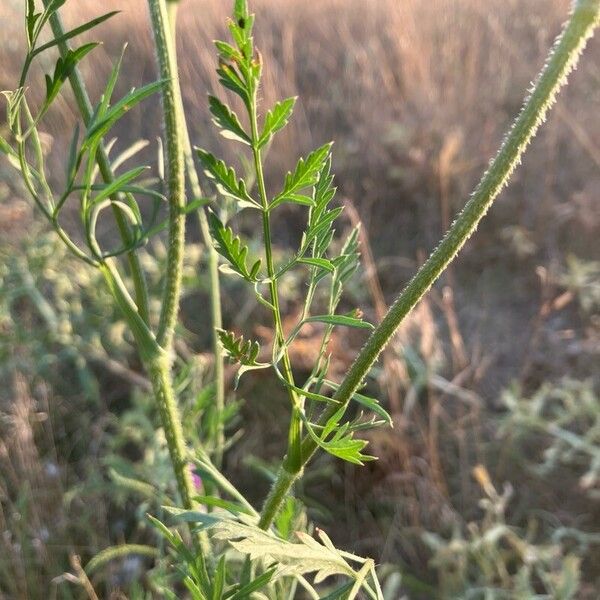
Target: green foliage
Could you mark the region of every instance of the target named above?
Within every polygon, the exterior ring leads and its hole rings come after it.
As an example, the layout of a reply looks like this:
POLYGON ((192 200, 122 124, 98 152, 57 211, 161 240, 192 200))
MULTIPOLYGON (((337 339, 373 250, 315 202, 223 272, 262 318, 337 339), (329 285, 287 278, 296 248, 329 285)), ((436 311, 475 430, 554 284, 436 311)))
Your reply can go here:
MULTIPOLYGON (((266 196, 261 151, 289 121, 296 99, 290 98, 276 104, 266 112, 260 134, 257 119, 257 96, 260 84, 260 60, 253 56, 254 48, 251 32, 253 17, 248 14, 246 7, 242 2, 235 10, 233 19, 229 25, 234 45, 220 41, 216 42, 221 61, 218 70, 223 85, 237 93, 245 102, 251 127, 249 142, 253 156, 260 202, 252 199, 243 181, 236 176, 234 169, 204 150, 196 150, 208 176, 216 181, 217 189, 223 196, 235 199, 240 210, 248 206, 260 208, 262 213, 267 269, 265 282, 269 287, 270 298, 266 299, 257 291, 258 300, 271 310, 275 332, 272 367, 284 386, 288 389, 297 424, 303 423, 309 434, 321 448, 335 456, 356 464, 372 458, 361 452, 368 442, 354 439, 355 426, 349 422, 341 422, 342 413, 337 414, 322 427, 315 427, 306 415, 314 413, 313 407, 303 407, 304 399, 321 404, 331 401, 321 393, 322 380, 326 372, 328 343, 334 326, 345 326, 368 330, 374 328, 355 312, 340 315, 335 312, 342 295, 343 287, 358 266, 358 239, 356 231, 351 233, 338 256, 330 256, 334 238, 334 223, 341 214, 342 207, 329 208, 335 196, 331 171, 331 143, 325 144, 299 160, 294 170, 286 174, 281 191, 270 199, 266 196), (273 264, 271 247, 270 214, 285 202, 308 207, 307 226, 297 253, 279 268, 273 264), (314 371, 302 387, 295 385, 290 368, 289 348, 305 324, 316 322, 326 324, 320 352, 314 371), (281 279, 293 269, 308 266, 308 287, 302 317, 287 338, 283 336, 277 288, 281 279), (317 286, 327 277, 330 281, 330 297, 327 307, 328 313, 311 315, 310 310, 317 286)), ((224 226, 212 211, 209 218, 215 248, 229 263, 229 268, 255 286, 261 282, 258 274, 261 263, 257 260, 250 268, 246 263, 248 249, 234 233, 232 228, 224 226)), ((241 364, 238 377, 245 371, 266 366, 255 362, 259 347, 223 331, 220 335, 227 354, 241 364)), ((211 96, 208 101, 217 125, 245 141, 246 134, 232 110, 222 102, 211 96)), ((377 412, 379 408, 375 399, 362 405, 377 412)))
POLYGON ((503 392, 502 401, 507 413, 502 420, 501 431, 505 436, 510 436, 516 444, 521 445, 535 437, 539 442, 542 450, 537 457, 528 452, 523 453, 529 465, 541 476, 551 475, 560 466, 567 466, 579 475, 580 488, 593 499, 600 498, 600 398, 592 380, 580 381, 567 378, 555 384, 546 383, 531 395, 524 395, 517 385, 503 392))
POLYGON ((242 127, 236 114, 232 111, 217 98, 209 95, 209 102, 210 110, 213 115, 213 122, 218 126, 223 129, 222 136, 250 145, 251 139, 242 127))
MULTIPOLYGON (((224 161, 216 159, 211 153, 198 148, 195 149, 198 157, 204 166, 206 175, 215 181, 218 191, 225 196, 232 198, 240 204, 240 207, 258 207, 258 205, 251 197, 246 189, 246 185, 243 179, 237 177, 233 167, 227 167, 224 161)), ((223 105, 224 110, 229 110, 229 109, 223 105)))
POLYGON ((209 211, 209 223, 210 231, 216 250, 229 262, 229 266, 231 270, 239 275, 249 282, 257 282, 259 279, 261 263, 261 259, 257 259, 249 267, 247 263, 248 247, 242 243, 239 237, 234 234, 232 229, 224 225, 219 219, 214 212, 209 211))
POLYGON ((297 98, 293 97, 277 103, 266 113, 264 121, 263 129, 257 144, 258 149, 261 149, 268 144, 276 133, 287 125, 290 118, 291 118, 295 103, 297 98))
MULTIPOLYGON (((376 400, 360 392, 366 375, 399 326, 463 246, 506 183, 600 19, 598 0, 579 1, 522 111, 474 193, 438 247, 399 296, 377 328, 363 320, 361 311, 339 312, 344 288, 359 266, 358 229, 354 227, 339 245, 335 235, 343 207, 334 205, 331 142, 298 159, 273 196, 266 191, 265 150, 291 119, 296 98, 283 99, 259 115, 262 60, 252 37, 254 19, 245 0, 236 0, 228 26, 232 42, 217 41, 219 83, 242 100, 247 114, 240 117, 217 96, 209 96, 209 108, 222 135, 249 147, 256 191, 230 166, 204 149, 195 152, 218 193, 214 209, 201 224, 229 270, 243 278, 261 306, 268 308, 273 334, 270 362, 258 362, 260 345, 219 328, 217 334, 224 354, 240 365, 237 378, 245 371, 270 367, 289 397, 290 420, 286 453, 261 514, 220 471, 223 446, 216 435, 235 417, 239 403, 217 404, 215 386, 196 374, 190 361, 177 356, 173 338, 184 272, 185 214, 204 205, 190 149, 186 167, 194 189, 194 201, 185 206, 184 147, 190 145, 185 126, 171 26, 165 0, 148 0, 161 80, 131 91, 116 102, 112 100, 124 55, 117 59, 98 102, 91 105, 77 67, 98 44, 90 42, 71 50, 66 43, 115 15, 111 12, 65 32, 56 13, 65 0, 47 0, 40 11, 28 0, 25 13, 26 54, 18 86, 6 95, 8 139, 0 138, 0 150, 20 173, 25 187, 66 249, 87 265, 127 327, 127 342, 134 342, 147 375, 162 427, 158 436, 152 412, 138 406, 122 416, 121 434, 106 461, 113 484, 126 495, 138 497, 138 508, 167 514, 174 528, 151 516, 149 522, 170 547, 170 557, 144 543, 107 548, 87 565, 90 572, 133 552, 158 560, 157 587, 166 598, 176 598, 182 585, 193 599, 294 598, 301 586, 311 598, 384 598, 372 560, 337 550, 324 532, 313 539, 302 504, 289 493, 317 449, 358 466, 376 457, 364 453, 368 440, 355 438, 357 432, 393 422, 376 400), (143 179, 144 165, 119 171, 120 166, 140 148, 136 143, 112 162, 105 137, 127 112, 157 92, 162 92, 167 160, 164 193, 160 181, 143 179), (83 122, 74 130, 65 163, 66 179, 59 194, 46 170, 41 123, 68 80, 74 92, 83 122), (335 327, 350 327, 370 332, 368 340, 341 382, 329 380, 329 343, 335 327), (299 248, 280 262, 273 250, 273 215, 284 203, 307 216, 299 248), (168 234, 161 301, 153 314, 140 246, 167 227, 168 234), (238 211, 251 207, 262 225, 264 257, 248 261, 248 248, 227 222, 222 197, 238 211), (290 351, 303 325, 320 323, 321 337, 315 364, 303 383, 298 383, 290 351), (286 278, 294 275, 306 283, 300 316, 287 335, 279 300, 286 278), (56 46, 60 54, 45 77, 45 98, 36 111, 28 101, 31 62, 56 46), (133 438, 159 458, 130 469, 120 458, 120 449, 133 438), (97 232, 109 208, 121 242, 107 251, 97 232), (62 213, 75 197, 81 231, 67 231, 61 224, 62 213), (47 23, 53 31, 50 41, 38 43, 47 23), (168 207, 168 219, 155 222, 163 204, 168 207), (179 500, 175 499, 171 469, 175 476, 179 500), (187 407, 182 417, 177 400, 187 407), (165 576, 170 564, 178 569, 165 576), (141 208, 149 199, 151 211, 141 208), (351 402, 358 414, 348 412, 351 402)), ((500 496, 479 470, 479 479, 488 497, 482 504, 486 518, 465 535, 460 527, 450 543, 433 533, 424 537, 434 554, 432 561, 448 594, 495 594, 499 585, 520 597, 532 597, 540 586, 552 597, 571 598, 578 592, 579 559, 533 543, 505 524, 507 494, 500 496)), ((598 475, 596 397, 589 390, 581 394, 591 432, 580 428, 581 417, 570 395, 540 392, 541 396, 523 406, 518 397, 508 398, 514 425, 537 428, 550 438, 549 463, 587 460, 582 485, 595 486, 598 475)), ((61 329, 62 321, 40 292, 25 263, 17 261, 11 270, 20 274, 26 296, 33 301, 55 344, 67 347, 81 374, 90 374, 78 355, 86 342, 61 329)), ((577 279, 567 286, 589 289, 589 270, 573 268, 577 279)), ((3 320, 10 319, 14 298, 2 298, 3 320)), ((218 294, 213 294, 213 316, 220 313, 218 294)))
POLYGON ((237 338, 233 333, 223 330, 218 330, 219 338, 223 347, 225 355, 232 361, 240 364, 236 377, 236 387, 242 374, 248 371, 270 367, 269 363, 261 363, 257 361, 260 350, 260 346, 257 341, 244 340, 243 336, 237 338))
POLYGON ((325 163, 329 159, 332 144, 328 143, 310 153, 306 158, 300 158, 293 173, 289 172, 286 176, 282 191, 274 197, 268 208, 272 210, 284 202, 288 202, 312 206, 314 202, 312 198, 299 192, 317 183, 325 163))
POLYGON ((507 485, 502 494, 498 493, 490 480, 486 470, 481 465, 475 468, 475 474, 486 495, 479 503, 485 514, 480 521, 469 523, 465 532, 458 523, 450 539, 430 532, 423 533, 423 540, 433 553, 429 564, 438 574, 441 597, 457 599, 478 598, 496 600, 507 598, 560 598, 565 600, 577 598, 581 573, 580 559, 561 544, 550 540, 540 543, 532 539, 533 526, 526 532, 522 532, 506 523, 507 506, 514 490, 507 485))

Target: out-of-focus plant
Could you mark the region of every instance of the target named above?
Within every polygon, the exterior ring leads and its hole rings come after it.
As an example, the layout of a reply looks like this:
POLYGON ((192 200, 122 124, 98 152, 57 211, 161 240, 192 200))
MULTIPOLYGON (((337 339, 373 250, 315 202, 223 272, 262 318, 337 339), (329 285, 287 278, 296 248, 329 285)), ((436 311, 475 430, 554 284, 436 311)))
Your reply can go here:
POLYGON ((548 475, 561 465, 575 468, 580 475, 579 481, 582 490, 597 500, 600 496, 600 400, 593 380, 578 381, 567 378, 556 384, 547 383, 543 385, 531 395, 523 394, 517 385, 503 392, 502 401, 508 412, 503 419, 500 431, 501 435, 510 436, 514 443, 521 445, 526 442, 531 445, 534 443, 541 448, 537 458, 529 452, 527 453, 529 465, 540 475, 548 475))
POLYGON ((433 553, 429 564, 438 574, 440 591, 442 598, 496 600, 507 598, 560 598, 564 600, 577 597, 580 577, 580 560, 575 554, 567 553, 559 541, 549 540, 545 543, 536 543, 532 535, 536 528, 532 527, 527 531, 520 531, 506 522, 507 506, 513 494, 513 488, 507 484, 501 494, 496 490, 485 468, 480 465, 475 468, 474 473, 485 495, 480 504, 484 514, 480 521, 470 522, 464 527, 457 525, 452 536, 448 538, 429 532, 423 533, 423 540, 433 553))
POLYGON ((597 315, 600 311, 600 262, 596 261, 588 261, 580 259, 573 255, 567 257, 565 267, 557 279, 557 283, 575 294, 583 311, 587 314, 592 315, 597 315))
MULTIPOLYGON (((256 190, 214 155, 198 147, 196 155, 215 184, 221 201, 207 213, 192 157, 179 86, 174 38, 176 2, 148 0, 160 79, 112 101, 123 56, 116 63, 98 103, 92 105, 76 66, 98 45, 92 42, 71 49, 70 41, 115 15, 111 12, 66 32, 57 13, 66 0, 45 0, 39 10, 34 0, 26 0, 27 53, 16 90, 5 92, 9 140, 0 137, 0 150, 19 171, 31 197, 65 247, 99 276, 127 325, 151 384, 182 505, 168 508, 175 523, 188 523, 193 544, 155 518, 150 519, 174 551, 185 587, 193 598, 291 598, 300 585, 312 598, 332 598, 383 597, 373 561, 336 549, 323 531, 309 536, 303 508, 289 493, 318 449, 357 465, 373 458, 363 452, 367 442, 354 436, 362 430, 392 421, 377 401, 360 393, 363 381, 401 323, 455 257, 506 184, 600 19, 600 0, 577 0, 566 24, 521 111, 475 191, 442 240, 376 327, 365 322, 358 310, 343 314, 337 312, 344 285, 358 267, 357 229, 353 230, 334 252, 334 225, 342 209, 335 206, 329 142, 298 161, 275 193, 267 192, 264 173, 265 149, 291 118, 296 99, 287 98, 262 113, 259 104, 262 62, 251 35, 255 16, 249 13, 246 0, 236 0, 229 28, 233 43, 217 41, 220 83, 240 99, 246 116, 240 119, 226 103, 214 96, 208 98, 215 123, 225 136, 250 148, 256 190), (290 398, 290 420, 287 450, 272 488, 259 513, 218 468, 225 445, 221 358, 223 354, 239 364, 238 376, 257 369, 272 369, 290 398), (182 285, 186 214, 200 210, 201 229, 209 246, 214 350, 215 354, 214 411, 222 416, 212 420, 210 431, 194 437, 194 450, 189 452, 173 374, 174 340, 182 285), (159 90, 162 96, 165 148, 164 175, 158 182, 143 179, 144 165, 122 171, 122 162, 135 156, 135 146, 116 159, 110 159, 104 137, 127 112, 159 90), (272 317, 273 340, 270 358, 262 355, 258 344, 221 329, 216 254, 224 259, 223 268, 243 279, 272 317), (47 172, 41 128, 44 117, 69 79, 83 121, 76 129, 65 160, 64 185, 58 193, 50 183, 60 178, 47 172), (285 203, 307 211, 307 224, 297 251, 280 265, 274 260, 272 215, 285 203), (328 380, 328 344, 335 326, 355 327, 371 334, 342 381, 328 380), (297 384, 289 351, 304 325, 316 322, 325 325, 320 351, 308 380, 297 384), (162 291, 155 319, 139 247, 166 228, 167 240, 162 291), (307 287, 300 319, 290 332, 284 331, 280 303, 280 286, 292 270, 306 270, 307 287), (228 224, 228 217, 243 210, 254 211, 262 225, 264 256, 250 258, 248 248, 228 224), (29 71, 34 60, 54 47, 60 54, 51 73, 45 75, 45 95, 40 105, 34 108, 28 100, 29 71), (98 231, 110 213, 121 241, 107 249, 98 231), (66 206, 76 208, 82 228, 74 233, 62 222, 66 206), (328 288, 327 310, 313 315, 313 302, 318 288, 328 288), (351 403, 375 416, 346 417, 351 403), (42 32, 49 23, 54 37, 42 43, 42 32), (169 216, 163 223, 157 218, 163 204, 169 216), (322 581, 334 576, 334 586, 326 591, 322 581), (186 174, 193 194, 188 202, 185 186, 186 174), (195 477, 201 477, 204 488, 200 494, 195 477)), ((106 550, 89 568, 129 551, 125 547, 106 550)), ((167 597, 178 597, 171 584, 163 590, 167 597)), ((84 572, 76 568, 83 585, 88 585, 84 572)))

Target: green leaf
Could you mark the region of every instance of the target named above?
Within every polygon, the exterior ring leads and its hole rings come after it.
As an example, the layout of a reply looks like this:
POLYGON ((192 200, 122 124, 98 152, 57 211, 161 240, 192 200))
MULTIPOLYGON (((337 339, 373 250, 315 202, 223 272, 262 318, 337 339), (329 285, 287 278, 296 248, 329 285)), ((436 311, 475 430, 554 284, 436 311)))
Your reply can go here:
MULTIPOLYGON (((310 247, 312 258, 323 258, 333 239, 333 223, 342 211, 341 206, 328 211, 328 206, 334 197, 336 189, 333 185, 333 175, 331 175, 331 155, 329 155, 323 165, 319 173, 317 182, 314 188, 313 205, 310 210, 307 227, 302 239, 300 253, 304 254, 310 247)), ((318 283, 326 273, 319 273, 313 283, 318 283)))
POLYGON ((263 129, 257 144, 259 149, 265 146, 271 139, 274 134, 286 126, 292 114, 297 97, 292 97, 276 103, 274 107, 268 111, 265 117, 263 129))
POLYGON ((41 46, 35 49, 32 53, 32 58, 52 47, 68 40, 95 27, 120 12, 121 11, 112 11, 107 13, 71 30, 41 46))
POLYGON ((314 322, 320 322, 332 325, 338 325, 356 328, 367 329, 374 329, 373 325, 356 317, 345 315, 319 315, 306 318, 303 323, 314 322))
POLYGON ((132 181, 136 179, 145 171, 150 167, 145 166, 142 166, 129 170, 113 180, 111 183, 104 185, 102 191, 96 195, 93 200, 93 205, 126 190, 124 188, 132 181))
MULTIPOLYGON (((352 398, 354 400, 383 419, 387 424, 393 427, 393 422, 390 415, 380 404, 377 400, 366 395, 355 392, 352 398)), ((339 385, 332 381, 325 379, 324 378, 323 383, 334 390, 338 389, 339 385)))
POLYGON ((313 185, 318 181, 319 173, 323 167, 330 153, 332 143, 327 143, 309 154, 305 159, 301 158, 298 162, 294 173, 289 172, 286 176, 283 189, 273 200, 271 206, 276 205, 288 201, 297 201, 297 194, 302 190, 313 185))
POLYGON ((92 120, 88 128, 82 149, 92 147, 100 141, 100 140, 121 117, 142 101, 160 90, 164 86, 164 81, 160 80, 144 86, 138 89, 134 88, 113 106, 107 110, 105 115, 92 120))
POLYGON ((214 43, 219 53, 220 57, 227 61, 237 62, 241 62, 243 58, 240 52, 235 48, 226 42, 217 40, 214 43))
POLYGON ((205 529, 211 527, 217 523, 221 522, 223 518, 210 515, 197 510, 187 510, 170 506, 163 506, 162 508, 168 513, 170 514, 175 523, 183 522, 199 524, 199 529, 205 529))
POLYGON ((271 580, 277 568, 273 567, 252 581, 242 587, 231 596, 230 595, 229 600, 247 600, 252 597, 252 593, 261 589, 267 585, 271 580))
POLYGON ((328 596, 322 596, 319 600, 347 600, 349 591, 353 588, 353 582, 350 582, 343 585, 327 595, 328 596))
POLYGON ((221 329, 217 329, 218 336, 224 351, 225 355, 233 361, 249 366, 260 366, 261 364, 256 361, 260 351, 260 346, 258 342, 249 340, 245 341, 243 336, 236 337, 234 333, 221 329))
POLYGON ((308 206, 312 206, 313 202, 310 197, 302 194, 295 193, 291 193, 284 196, 277 196, 269 206, 269 210, 272 210, 281 204, 286 203, 291 203, 303 205, 308 206))
POLYGON ((248 371, 262 369, 269 367, 269 363, 261 363, 257 361, 260 350, 260 346, 257 341, 245 340, 243 336, 236 337, 234 333, 226 331, 221 329, 217 329, 218 336, 224 351, 224 355, 232 361, 241 364, 236 375, 234 388, 237 388, 240 379, 243 374, 248 371))
POLYGON ((230 512, 235 515, 240 514, 245 514, 252 515, 251 511, 247 508, 238 503, 226 500, 213 496, 195 496, 194 500, 199 503, 208 506, 221 508, 230 512))
POLYGON ((100 101, 96 114, 96 118, 103 117, 108 109, 121 68, 124 55, 127 45, 125 44, 117 61, 113 66, 108 80, 100 101))
POLYGON ((331 301, 333 306, 337 306, 341 297, 345 283, 354 275, 358 268, 360 256, 358 249, 359 235, 359 226, 356 226, 350 233, 346 239, 342 248, 339 256, 332 260, 336 268, 332 283, 331 294, 332 294, 331 301))
POLYGON ((80 131, 79 127, 79 123, 77 123, 73 132, 73 135, 70 142, 68 156, 66 166, 66 181, 71 183, 74 178, 78 167, 78 153, 77 151, 80 131))
POLYGON ((219 82, 225 87, 241 97, 247 107, 249 107, 251 98, 247 86, 233 65, 222 62, 217 70, 217 74, 219 75, 219 82))
POLYGON ((63 84, 73 71, 76 65, 90 52, 100 44, 96 43, 88 43, 75 50, 69 50, 64 57, 59 57, 56 62, 53 76, 45 75, 46 87, 46 96, 44 106, 40 112, 44 113, 58 94, 63 84))
POLYGON ((212 600, 221 600, 223 594, 225 583, 225 571, 226 567, 225 560, 225 555, 222 555, 219 561, 213 578, 212 593, 212 600))
POLYGON ((49 0, 51 1, 47 3, 46 7, 46 11, 50 14, 55 12, 66 3, 66 0, 49 0))
POLYGON ((365 461, 376 460, 376 457, 363 454, 362 451, 369 443, 365 440, 355 439, 352 432, 349 427, 349 423, 339 424, 339 421, 342 417, 346 409, 343 404, 330 419, 326 423, 319 435, 315 430, 313 424, 311 424, 303 414, 301 416, 309 434, 316 444, 331 455, 351 463, 359 465, 363 465, 365 461), (328 440, 327 439, 333 432, 333 436, 328 440))
POLYGON ((251 140, 244 130, 237 116, 229 107, 224 104, 216 97, 209 95, 209 102, 210 110, 213 115, 213 122, 222 129, 221 134, 227 138, 236 140, 248 145, 251 145, 251 140))
POLYGON ((233 168, 226 165, 224 161, 218 159, 210 153, 200 148, 196 148, 196 152, 205 169, 205 174, 210 178, 214 180, 217 188, 221 194, 233 198, 238 201, 241 207, 245 207, 260 208, 260 205, 255 202, 248 193, 244 180, 237 177, 233 168))
POLYGON ((235 0, 234 9, 234 16, 236 20, 242 18, 247 19, 249 15, 248 9, 247 0, 235 0))
POLYGON ((300 259, 296 262, 319 268, 329 273, 335 272, 335 267, 332 262, 327 259, 321 258, 317 258, 305 257, 300 259))
POLYGON ((35 13, 35 4, 34 0, 27 0, 26 22, 27 38, 29 49, 34 45, 36 36, 36 24, 43 13, 35 13))
POLYGON ((261 259, 257 259, 249 268, 247 264, 248 247, 242 244, 240 238, 234 234, 232 229, 224 225, 219 219, 213 211, 209 210, 208 216, 210 233, 217 251, 222 256, 229 262, 232 270, 239 275, 250 282, 257 282, 261 264, 261 259))

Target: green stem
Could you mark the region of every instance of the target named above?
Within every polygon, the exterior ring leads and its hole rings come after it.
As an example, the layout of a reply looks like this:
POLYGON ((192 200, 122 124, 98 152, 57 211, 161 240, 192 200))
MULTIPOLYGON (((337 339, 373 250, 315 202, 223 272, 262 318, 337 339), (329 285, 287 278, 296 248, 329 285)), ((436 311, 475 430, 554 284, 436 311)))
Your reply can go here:
MULTIPOLYGON (((214 359, 215 410, 214 429, 212 433, 214 444, 213 460, 216 465, 221 466, 225 440, 224 431, 223 414, 225 403, 224 357, 217 330, 222 328, 222 317, 219 272, 219 256, 212 242, 208 221, 205 210, 201 209, 197 211, 199 226, 204 244, 207 250, 208 261, 210 304, 212 331, 212 343, 214 359)), ((180 106, 180 117, 182 121, 184 140, 184 153, 187 177, 193 197, 197 199, 202 197, 202 190, 194 162, 191 142, 185 116, 185 112, 181 101, 180 106)), ((178 1, 171 1, 168 5, 172 36, 176 41, 176 24, 178 1)))
POLYGON ((165 82, 162 93, 167 163, 167 174, 169 209, 169 242, 167 256, 167 270, 157 336, 158 343, 170 352, 172 345, 174 330, 178 314, 183 266, 185 234, 185 215, 183 211, 185 200, 185 174, 183 125, 179 108, 181 104, 181 97, 174 43, 169 27, 166 0, 148 0, 160 76, 165 82))
MULTIPOLYGON (((127 253, 128 266, 134 284, 137 309, 145 322, 149 322, 148 295, 146 282, 136 251, 132 250, 127 253)), ((70 84, 85 125, 87 126, 92 118, 93 108, 83 80, 78 68, 74 67, 69 76, 70 84)), ((114 175, 104 145, 100 144, 96 156, 100 173, 105 183, 110 185, 114 180, 114 175)), ((112 208, 122 242, 124 246, 130 246, 133 240, 129 226, 121 210, 114 204, 112 208)), ((56 39, 64 35, 64 30, 59 13, 56 11, 51 14, 49 22, 56 39)), ((57 45, 61 56, 65 57, 69 50, 68 42, 64 41, 57 45)), ((119 199, 115 196, 110 199, 114 201, 119 199)), ((44 0, 44 5, 48 4, 50 0, 44 0)))
MULTIPOLYGON (((324 411, 319 420, 319 425, 324 425, 339 409, 340 403, 346 406, 403 320, 438 278, 475 230, 495 199, 507 183, 532 138, 543 121, 559 90, 566 82, 568 75, 575 66, 587 41, 600 21, 600 0, 579 0, 575 5, 569 20, 553 47, 546 63, 520 113, 503 142, 498 153, 465 206, 440 243, 399 296, 380 324, 373 332, 352 365, 349 371, 334 395, 337 402, 324 411)), ((292 478, 288 472, 281 471, 261 511, 260 527, 267 529, 271 525, 289 489, 301 472, 301 468, 292 478)), ((302 468, 315 452, 318 445, 307 435, 301 444, 302 468)))
MULTIPOLYGON (((186 448, 181 419, 174 393, 170 363, 172 351, 174 328, 177 320, 181 289, 185 235, 185 215, 183 211, 185 200, 184 132, 181 110, 181 97, 174 40, 170 30, 165 0, 148 0, 160 75, 165 81, 162 95, 167 157, 167 173, 169 204, 169 225, 166 281, 163 296, 160 319, 156 340, 162 351, 145 362, 157 400, 171 458, 184 508, 190 510, 196 505, 193 499, 195 492, 186 454, 186 448)), ((210 543, 206 532, 201 532, 195 539, 199 551, 205 556, 210 556, 210 543)))
MULTIPOLYGON (((268 197, 266 191, 261 154, 258 144, 259 139, 256 106, 256 93, 251 103, 250 113, 252 148, 257 184, 262 206, 263 236, 264 236, 265 254, 275 334, 274 344, 283 347, 285 343, 279 300, 277 283, 273 259, 270 225, 270 217, 268 197)), ((302 464, 301 448, 302 434, 302 421, 300 415, 302 408, 301 401, 292 388, 288 386, 288 390, 292 408, 288 440, 288 448, 283 468, 293 473, 300 469, 302 464)), ((284 348, 282 355, 283 378, 291 385, 295 385, 288 349, 284 348)))
MULTIPOLYGON (((149 375, 157 402, 170 456, 183 506, 186 510, 192 510, 196 505, 194 498, 197 493, 193 482, 191 469, 189 464, 180 414, 174 393, 169 356, 163 351, 145 362, 146 369, 149 375)), ((210 556, 210 544, 205 531, 193 539, 203 556, 210 556)))

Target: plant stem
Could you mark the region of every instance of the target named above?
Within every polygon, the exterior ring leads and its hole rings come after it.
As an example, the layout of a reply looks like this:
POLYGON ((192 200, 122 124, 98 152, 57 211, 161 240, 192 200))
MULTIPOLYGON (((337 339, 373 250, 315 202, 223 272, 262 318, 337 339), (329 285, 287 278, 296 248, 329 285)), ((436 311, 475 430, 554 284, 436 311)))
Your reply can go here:
MULTIPOLYGON (((110 288, 134 334, 140 354, 150 376, 162 423, 164 429, 179 490, 184 506, 189 509, 193 506, 192 497, 195 492, 191 475, 185 461, 185 445, 180 416, 174 396, 167 356, 161 348, 148 328, 148 303, 145 279, 136 252, 130 251, 128 257, 136 294, 136 303, 131 299, 113 264, 108 260, 100 267, 110 288)), ((84 82, 76 67, 69 78, 77 104, 85 124, 89 123, 93 110, 84 82)), ((97 156, 99 169, 105 183, 110 183, 115 179, 105 148, 101 144, 97 156)), ((115 216, 124 245, 131 243, 131 234, 128 226, 119 210, 115 208, 115 216)), ((55 37, 63 36, 64 30, 57 10, 50 16, 50 23, 55 37)), ((57 46, 63 57, 68 51, 68 45, 64 42, 57 46)))
MULTIPOLYGON (((177 320, 181 289, 185 235, 185 214, 182 209, 185 203, 184 131, 181 112, 181 94, 179 84, 174 40, 171 34, 165 0, 148 0, 160 75, 165 81, 162 94, 167 156, 167 173, 169 200, 169 241, 166 278, 160 320, 156 340, 162 351, 150 358, 146 363, 158 404, 171 458, 184 508, 189 510, 195 507, 194 499, 195 490, 187 461, 185 441, 181 418, 174 393, 170 363, 171 359, 174 329, 177 320)), ((205 556, 210 556, 210 542, 205 531, 194 537, 198 550, 205 556)))
MULTIPOLYGON (((214 442, 213 461, 217 466, 221 466, 225 440, 222 416, 225 404, 224 357, 217 330, 222 328, 222 317, 219 272, 219 256, 213 245, 205 210, 201 208, 197 212, 200 230, 204 244, 207 250, 208 264, 210 304, 212 331, 212 343, 214 359, 214 373, 215 396, 214 407, 216 415, 212 434, 214 442)), ((193 197, 197 199, 202 197, 202 190, 194 162, 191 143, 181 96, 180 94, 180 116, 182 123, 184 139, 184 154, 187 177, 193 197)), ((172 37, 176 42, 176 21, 179 3, 175 1, 170 1, 168 6, 172 37)))
POLYGON ((185 202, 185 175, 183 126, 180 112, 181 96, 178 80, 178 74, 174 43, 169 26, 167 8, 165 0, 148 0, 160 76, 164 83, 162 94, 167 163, 167 174, 169 209, 169 223, 167 263, 167 270, 157 336, 158 343, 170 353, 179 308, 185 236, 185 215, 183 210, 185 202))
MULTIPOLYGON (((134 284, 137 309, 144 322, 149 323, 148 300, 148 294, 146 282, 136 251, 132 250, 127 253, 127 257, 130 273, 134 284)), ((77 66, 69 74, 69 81, 79 110, 86 126, 90 123, 93 112, 93 108, 82 77, 77 66)), ((105 183, 110 185, 114 180, 114 175, 104 145, 100 144, 96 156, 100 173, 105 183)), ((126 220, 117 206, 113 205, 113 213, 123 245, 128 247, 133 240, 129 226, 126 220)), ((64 30, 58 10, 51 14, 49 22, 55 38, 61 38, 64 34, 64 30)), ((58 44, 59 52, 63 58, 67 55, 69 48, 67 41, 58 44)), ((50 0, 44 0, 45 5, 49 4, 50 0)), ((111 200, 116 200, 116 197, 111 197, 111 200)))
MULTIPOLYGON (((250 113, 252 148, 256 177, 262 208, 263 231, 266 262, 275 334, 273 342, 274 346, 284 347, 285 342, 279 302, 278 290, 273 259, 270 225, 269 203, 265 185, 261 154, 258 144, 259 137, 256 107, 257 102, 255 93, 251 103, 250 113)), ((301 450, 302 432, 302 421, 300 415, 302 408, 301 401, 293 389, 288 386, 288 390, 292 408, 288 438, 288 449, 283 468, 293 473, 300 469, 302 464, 301 450)), ((282 355, 283 376, 289 384, 294 385, 293 374, 288 349, 284 348, 282 355)))
MULTIPOLYGON (((188 510, 194 509, 195 503, 193 497, 197 494, 194 486, 191 469, 188 460, 181 418, 174 393, 169 356, 164 351, 157 354, 151 359, 146 361, 146 366, 152 385, 157 402, 170 455, 170 459, 174 470, 183 507, 188 510)), ((209 557, 210 549, 207 535, 204 531, 194 539, 203 555, 209 557)))
MULTIPOLYGON (((465 206, 440 243, 395 301, 380 324, 372 333, 334 395, 335 401, 321 415, 318 425, 323 425, 339 410, 340 404, 347 406, 382 351, 403 320, 438 278, 475 230, 495 199, 507 183, 532 138, 543 121, 559 90, 566 82, 568 75, 575 66, 587 41, 600 21, 600 0, 579 0, 575 4, 570 18, 551 50, 548 59, 522 109, 503 142, 498 153, 465 206)), ((297 474, 291 477, 289 471, 281 470, 266 500, 261 513, 260 526, 264 529, 270 527, 289 489, 299 475, 301 469, 316 451, 317 445, 311 437, 305 435, 301 451, 302 463, 297 474)))

